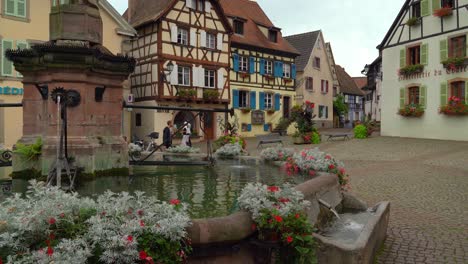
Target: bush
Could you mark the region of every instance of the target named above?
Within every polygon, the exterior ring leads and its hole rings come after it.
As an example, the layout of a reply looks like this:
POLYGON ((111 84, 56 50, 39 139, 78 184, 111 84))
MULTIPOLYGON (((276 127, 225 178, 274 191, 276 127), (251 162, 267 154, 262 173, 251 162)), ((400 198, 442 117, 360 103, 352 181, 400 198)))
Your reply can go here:
POLYGON ((187 146, 173 146, 166 150, 167 152, 172 153, 186 153, 184 154, 191 153, 199 153, 200 151, 200 149, 198 148, 194 148, 187 146))
POLYGON ((265 149, 261 151, 260 156, 263 160, 268 161, 286 161, 286 160, 294 155, 294 150, 289 148, 277 147, 271 147, 265 149))
POLYGON ((154 259, 166 263, 181 263, 185 261, 186 256, 191 250, 187 236, 186 229, 190 223, 186 205, 172 199, 171 203, 161 202, 151 197, 145 197, 143 193, 138 192, 133 195, 126 193, 117 194, 109 191, 98 197, 96 201, 88 198, 81 198, 75 193, 67 193, 56 187, 47 188, 41 183, 30 181, 31 185, 24 199, 19 193, 0 204, 0 260, 5 260, 9 263, 103 263, 148 263, 154 259))
POLYGON ((26 145, 21 143, 16 143, 16 148, 13 152, 20 155, 29 161, 35 161, 39 159, 42 153, 42 138, 38 137, 40 138, 37 138, 35 143, 30 145, 26 145))
POLYGON ((358 139, 364 139, 368 137, 367 128, 366 126, 362 125, 357 125, 354 129, 354 137, 358 139))
POLYGON ((216 150, 222 147, 227 144, 239 144, 245 151, 246 147, 246 143, 245 139, 240 136, 236 135, 226 135, 218 138, 214 143, 214 149, 216 150))
POLYGON ((215 153, 215 155, 220 158, 228 159, 237 157, 246 153, 244 151, 241 146, 242 145, 236 144, 227 144, 219 148, 215 153))

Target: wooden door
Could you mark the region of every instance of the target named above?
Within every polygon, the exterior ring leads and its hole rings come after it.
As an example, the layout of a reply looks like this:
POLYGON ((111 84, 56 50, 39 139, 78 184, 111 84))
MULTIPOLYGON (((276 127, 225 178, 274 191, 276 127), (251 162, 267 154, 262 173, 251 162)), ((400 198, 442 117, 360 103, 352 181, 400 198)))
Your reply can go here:
POLYGON ((214 117, 214 113, 204 113, 204 120, 205 136, 205 140, 213 140, 215 137, 215 126, 214 117))
POLYGON ((290 116, 290 111, 291 105, 290 101, 291 101, 290 97, 283 97, 283 117, 285 118, 289 118, 290 116))

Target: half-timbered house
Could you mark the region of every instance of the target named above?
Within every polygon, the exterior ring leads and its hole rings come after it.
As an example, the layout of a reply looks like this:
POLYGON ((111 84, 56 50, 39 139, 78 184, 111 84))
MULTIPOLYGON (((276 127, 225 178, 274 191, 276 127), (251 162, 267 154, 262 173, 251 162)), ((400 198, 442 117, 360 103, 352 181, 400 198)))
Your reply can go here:
POLYGON ((295 88, 296 70, 295 59, 300 53, 282 37, 281 29, 274 26, 257 2, 246 0, 219 0, 234 32, 231 41, 231 57, 232 65, 230 73, 230 79, 232 94, 231 106, 234 107, 244 136, 251 136, 269 133, 276 127, 282 117, 289 117, 291 109, 295 100, 295 88))
POLYGON ((454 117, 452 111, 445 114, 440 112, 449 104, 468 104, 468 47, 467 43, 468 35, 468 0, 406 0, 398 15, 382 42, 378 47, 382 53, 383 75, 382 98, 382 135, 391 136, 442 139, 453 140, 468 140, 468 115, 454 117), (419 113, 412 115, 411 111, 419 113), (400 109, 410 111, 406 113, 400 109), (424 114, 420 114, 422 108, 424 114))
MULTIPOLYGON (((138 32, 138 37, 133 43, 132 50, 129 55, 137 58, 137 67, 131 78, 131 85, 136 104, 146 106, 166 106, 196 108, 226 108, 231 100, 228 77, 230 66, 229 52, 231 28, 218 2, 213 0, 129 0, 129 7, 124 16, 138 32)), ((136 136, 142 138, 151 132, 162 132, 168 120, 173 122, 178 128, 187 122, 192 123, 192 135, 211 139, 216 136, 216 114, 205 116, 203 123, 190 111, 172 111, 134 110, 134 132, 136 136), (201 127, 205 128, 206 133, 202 133, 201 127)))
POLYGON ((356 84, 351 76, 346 72, 344 68, 339 65, 335 65, 335 70, 340 86, 340 91, 343 96, 344 94, 344 100, 348 107, 348 115, 344 116, 344 128, 352 128, 359 121, 364 121, 364 105, 363 107, 364 99, 364 93, 356 84))

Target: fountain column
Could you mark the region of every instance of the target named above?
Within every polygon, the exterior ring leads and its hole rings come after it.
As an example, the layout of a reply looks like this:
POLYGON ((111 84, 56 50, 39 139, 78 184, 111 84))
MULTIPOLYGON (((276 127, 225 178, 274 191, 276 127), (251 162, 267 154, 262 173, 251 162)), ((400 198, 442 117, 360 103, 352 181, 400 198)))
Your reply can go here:
MULTIPOLYGON (((57 104, 50 98, 55 88, 78 91, 81 98, 79 105, 68 109, 68 124, 67 128, 68 153, 77 166, 84 169, 84 173, 91 174, 113 171, 120 174, 128 173, 128 161, 127 146, 122 136, 122 119, 123 83, 134 69, 135 59, 114 55, 102 45, 102 22, 96 0, 78 0, 65 4, 52 6, 50 17, 50 42, 32 46, 31 49, 8 51, 6 56, 14 62, 15 68, 24 76, 23 123, 23 136, 19 142, 29 144, 35 141, 37 137, 42 137, 44 143, 39 165, 35 167, 43 175, 47 175, 52 164, 57 159, 57 104)), ((14 160, 14 172, 26 169, 25 164, 17 165, 14 160)))

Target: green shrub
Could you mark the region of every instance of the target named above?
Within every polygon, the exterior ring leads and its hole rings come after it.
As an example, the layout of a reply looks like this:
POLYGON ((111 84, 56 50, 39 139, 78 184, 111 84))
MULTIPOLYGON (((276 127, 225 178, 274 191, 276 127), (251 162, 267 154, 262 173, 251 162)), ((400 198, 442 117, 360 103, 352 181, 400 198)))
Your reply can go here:
POLYGON ((321 138, 319 133, 315 132, 313 132, 312 137, 312 143, 315 144, 320 144, 321 142, 321 138))
POLYGON ((358 139, 363 139, 367 138, 367 130, 366 126, 362 125, 357 125, 354 129, 354 137, 358 139))
POLYGON ((39 136, 34 144, 30 145, 26 145, 21 143, 16 143, 16 148, 13 152, 22 156, 28 161, 34 161, 38 160, 42 153, 42 140, 39 136))

